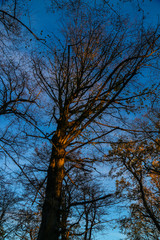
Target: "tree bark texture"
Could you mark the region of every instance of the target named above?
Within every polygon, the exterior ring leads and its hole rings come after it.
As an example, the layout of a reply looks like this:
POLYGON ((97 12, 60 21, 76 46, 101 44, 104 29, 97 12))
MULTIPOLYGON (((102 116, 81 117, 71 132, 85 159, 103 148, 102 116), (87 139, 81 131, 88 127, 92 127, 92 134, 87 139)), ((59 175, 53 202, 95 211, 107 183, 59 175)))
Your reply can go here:
POLYGON ((65 150, 56 143, 58 142, 53 142, 52 152, 51 156, 50 163, 48 170, 48 175, 46 191, 46 195, 43 207, 42 214, 42 220, 37 240, 58 240, 60 234, 59 230, 60 224, 60 215, 61 199, 62 181, 63 183, 64 174, 65 150))

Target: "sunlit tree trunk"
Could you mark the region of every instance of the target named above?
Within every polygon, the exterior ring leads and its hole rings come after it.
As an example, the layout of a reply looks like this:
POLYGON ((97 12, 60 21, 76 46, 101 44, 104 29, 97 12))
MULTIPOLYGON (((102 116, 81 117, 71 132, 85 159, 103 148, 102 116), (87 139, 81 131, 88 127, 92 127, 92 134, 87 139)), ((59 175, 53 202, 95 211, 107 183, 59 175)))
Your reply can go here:
POLYGON ((60 216, 61 196, 62 184, 64 176, 64 161, 65 151, 63 147, 58 143, 57 144, 56 137, 54 142, 53 140, 53 146, 52 151, 49 168, 48 169, 48 177, 46 190, 46 194, 45 201, 43 206, 42 215, 42 220, 38 236, 38 240, 58 240, 60 234, 59 230, 60 222, 60 216))

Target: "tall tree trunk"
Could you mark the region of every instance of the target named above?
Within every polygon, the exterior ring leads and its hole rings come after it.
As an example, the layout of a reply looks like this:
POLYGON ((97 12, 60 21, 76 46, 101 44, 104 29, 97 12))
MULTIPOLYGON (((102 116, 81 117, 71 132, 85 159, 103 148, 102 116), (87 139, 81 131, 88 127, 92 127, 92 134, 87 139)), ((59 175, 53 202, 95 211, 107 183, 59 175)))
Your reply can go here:
POLYGON ((46 195, 43 207, 42 214, 42 220, 37 240, 58 240, 60 234, 59 230, 60 226, 60 216, 61 196, 62 184, 64 176, 64 162, 65 150, 61 147, 58 146, 57 141, 54 145, 54 142, 53 145, 50 163, 48 170, 48 177, 46 191, 46 195))

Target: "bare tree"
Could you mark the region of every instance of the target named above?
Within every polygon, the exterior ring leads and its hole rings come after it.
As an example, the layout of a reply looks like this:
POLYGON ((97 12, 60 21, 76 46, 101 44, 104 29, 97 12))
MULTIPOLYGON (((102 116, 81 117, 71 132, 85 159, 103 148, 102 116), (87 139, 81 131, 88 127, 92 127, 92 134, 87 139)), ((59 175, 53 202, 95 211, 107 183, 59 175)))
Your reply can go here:
POLYGON ((65 240, 72 239, 80 239, 91 240, 95 232, 101 229, 102 230, 106 222, 105 218, 107 214, 107 211, 110 205, 115 203, 115 196, 113 193, 109 194, 106 194, 100 183, 94 180, 91 169, 87 171, 81 169, 77 169, 73 168, 69 175, 72 176, 68 178, 68 171, 64 181, 62 192, 61 217, 60 229, 60 233, 61 239, 65 240))
MULTIPOLYGON (((52 151, 48 171, 46 191, 46 195, 42 213, 42 221, 39 233, 38 240, 43 239, 59 239, 61 197, 63 181, 65 176, 65 165, 68 160, 67 155, 89 144, 101 144, 103 137, 118 129, 120 127, 111 127, 103 122, 104 118, 114 121, 114 116, 121 108, 125 109, 125 102, 128 98, 132 99, 136 96, 131 89, 134 80, 137 79, 141 69, 149 62, 151 63, 154 52, 158 50, 157 42, 159 38, 158 30, 150 32, 139 32, 137 37, 134 36, 132 39, 128 39, 121 25, 117 28, 111 26, 106 30, 104 22, 102 23, 99 18, 93 20, 90 14, 84 12, 71 21, 73 22, 66 31, 65 35, 67 40, 61 51, 55 50, 52 57, 47 60, 41 61, 34 60, 34 73, 39 85, 44 91, 46 95, 46 99, 50 99, 50 105, 47 110, 51 117, 49 122, 56 126, 53 131, 49 134, 52 145, 52 151), (103 126, 103 131, 100 127, 103 126)), ((87 159, 83 158, 83 165, 87 164, 87 159)), ((72 164, 76 164, 75 160, 72 164)), ((93 159, 88 160, 93 162, 93 159)))

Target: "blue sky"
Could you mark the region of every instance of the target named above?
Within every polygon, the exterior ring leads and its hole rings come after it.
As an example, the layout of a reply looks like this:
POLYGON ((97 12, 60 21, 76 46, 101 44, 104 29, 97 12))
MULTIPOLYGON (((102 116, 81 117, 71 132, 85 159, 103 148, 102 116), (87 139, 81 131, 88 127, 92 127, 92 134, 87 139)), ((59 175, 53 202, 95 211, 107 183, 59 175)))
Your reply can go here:
MULTIPOLYGON (((48 0, 30 0, 32 1, 28 1, 27 5, 28 5, 29 12, 26 16, 25 22, 29 25, 31 26, 32 30, 36 32, 38 34, 40 34, 41 30, 43 31, 43 36, 46 36, 47 34, 54 33, 56 36, 60 30, 62 26, 63 19, 63 15, 62 11, 60 12, 55 11, 54 15, 50 10, 49 12, 49 7, 48 0)), ((147 0, 134 0, 128 1, 126 0, 122 1, 116 0, 112 0, 110 4, 110 5, 118 14, 122 14, 127 17, 128 20, 135 22, 139 20, 138 16, 143 14, 144 12, 144 21, 146 25, 154 26, 157 24, 156 23, 160 22, 160 0, 151 0, 153 1, 147 0), (140 5, 143 10, 137 11, 138 7, 138 2, 142 3, 140 5)))

